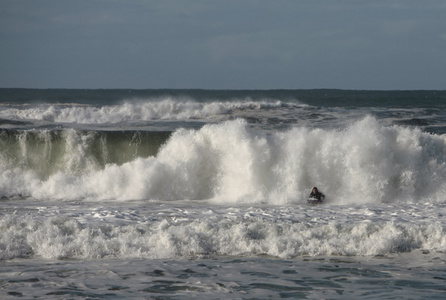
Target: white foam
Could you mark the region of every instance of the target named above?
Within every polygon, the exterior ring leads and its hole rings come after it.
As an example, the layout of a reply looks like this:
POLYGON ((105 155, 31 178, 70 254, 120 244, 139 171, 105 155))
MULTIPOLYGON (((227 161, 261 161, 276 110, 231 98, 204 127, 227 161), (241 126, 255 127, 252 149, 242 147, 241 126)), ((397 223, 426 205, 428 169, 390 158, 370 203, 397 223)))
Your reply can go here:
POLYGON ((112 204, 105 207, 77 206, 66 206, 46 207, 38 211, 33 207, 23 208, 14 215, 2 216, 0 223, 0 259, 40 257, 49 259, 136 258, 163 259, 185 258, 201 256, 252 256, 265 255, 288 259, 304 255, 317 256, 333 255, 352 256, 373 256, 422 250, 426 252, 443 252, 446 246, 446 237, 443 219, 436 212, 445 210, 444 206, 372 206, 367 208, 376 210, 376 215, 363 214, 364 207, 350 208, 326 205, 322 208, 301 206, 261 207, 246 207, 230 208, 222 206, 215 206, 183 204, 174 206, 155 204, 151 205, 135 203, 114 208, 112 204), (390 214, 397 210, 399 217, 395 218, 390 214))

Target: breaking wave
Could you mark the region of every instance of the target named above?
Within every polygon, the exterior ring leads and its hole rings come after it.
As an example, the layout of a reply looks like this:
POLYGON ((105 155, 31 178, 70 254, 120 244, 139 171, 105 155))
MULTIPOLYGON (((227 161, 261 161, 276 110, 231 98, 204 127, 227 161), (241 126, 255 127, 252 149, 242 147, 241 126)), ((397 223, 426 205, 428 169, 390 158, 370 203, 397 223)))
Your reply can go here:
POLYGON ((116 136, 99 132, 80 132, 72 129, 55 132, 13 133, 3 130, 2 149, 8 149, 0 154, 0 167, 1 171, 0 194, 7 197, 18 195, 40 199, 69 200, 107 199, 116 200, 209 200, 218 203, 259 203, 278 204, 300 202, 304 201, 311 188, 316 185, 326 194, 328 203, 359 203, 406 202, 446 202, 446 140, 444 135, 429 134, 418 129, 398 126, 384 126, 372 117, 367 117, 342 130, 314 129, 301 127, 282 132, 267 133, 252 129, 242 119, 204 126, 198 130, 180 129, 171 134, 133 133, 126 138, 122 133, 116 136))

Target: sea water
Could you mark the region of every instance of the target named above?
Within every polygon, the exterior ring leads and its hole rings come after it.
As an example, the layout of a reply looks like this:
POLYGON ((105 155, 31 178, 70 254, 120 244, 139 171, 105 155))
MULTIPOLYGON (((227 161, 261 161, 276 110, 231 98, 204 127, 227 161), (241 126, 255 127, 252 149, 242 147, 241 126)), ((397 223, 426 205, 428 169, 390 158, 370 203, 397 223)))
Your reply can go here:
POLYGON ((192 298, 207 299, 301 298, 318 299, 444 299, 446 290, 446 91, 353 91, 331 90, 213 91, 201 90, 50 90, 0 89, 0 298, 91 299, 145 298, 174 299, 192 298), (326 195, 323 205, 309 205, 306 200, 314 185, 326 195))

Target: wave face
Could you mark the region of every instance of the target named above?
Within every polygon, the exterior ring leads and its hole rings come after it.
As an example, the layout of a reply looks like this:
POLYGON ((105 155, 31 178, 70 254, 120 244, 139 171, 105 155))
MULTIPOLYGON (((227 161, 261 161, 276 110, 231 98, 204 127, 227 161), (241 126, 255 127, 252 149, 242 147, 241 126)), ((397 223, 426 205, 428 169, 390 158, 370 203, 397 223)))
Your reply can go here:
POLYGON ((56 131, 2 131, 0 162, 1 175, 0 194, 9 197, 20 195, 37 199, 72 200, 86 199, 103 200, 209 200, 219 203, 257 203, 280 204, 304 201, 312 186, 318 186, 327 196, 326 202, 339 203, 446 202, 446 139, 444 135, 430 134, 419 129, 399 126, 383 126, 376 118, 368 116, 341 130, 299 127, 283 131, 266 132, 250 127, 247 121, 241 119, 206 125, 199 129, 179 129, 173 132, 88 132, 71 129, 56 131))
POLYGON ((171 132, 119 131, 82 131, 71 129, 65 130, 29 130, 25 131, 11 130, 0 130, 0 146, 2 150, 0 157, 5 170, 18 169, 35 173, 38 178, 45 179, 57 172, 82 175, 89 170, 98 170, 109 164, 120 164, 131 161, 138 157, 146 157, 155 155, 163 143, 167 140, 171 132))

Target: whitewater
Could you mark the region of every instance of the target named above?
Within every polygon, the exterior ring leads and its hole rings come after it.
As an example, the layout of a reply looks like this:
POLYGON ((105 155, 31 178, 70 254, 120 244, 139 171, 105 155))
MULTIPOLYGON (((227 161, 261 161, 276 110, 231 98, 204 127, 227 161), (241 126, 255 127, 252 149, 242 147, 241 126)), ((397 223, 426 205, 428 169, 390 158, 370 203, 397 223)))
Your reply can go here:
POLYGON ((229 91, 181 90, 49 90, 0 89, 0 295, 4 298, 157 298, 314 298, 337 299, 443 298, 446 288, 446 93, 442 91, 353 91, 329 90, 229 91), (309 205, 306 199, 315 185, 326 195, 323 205, 309 205))

